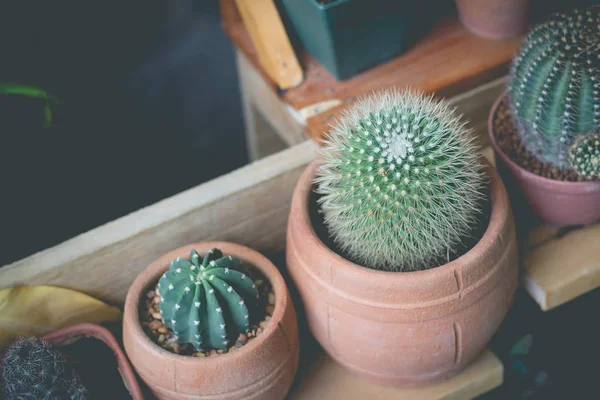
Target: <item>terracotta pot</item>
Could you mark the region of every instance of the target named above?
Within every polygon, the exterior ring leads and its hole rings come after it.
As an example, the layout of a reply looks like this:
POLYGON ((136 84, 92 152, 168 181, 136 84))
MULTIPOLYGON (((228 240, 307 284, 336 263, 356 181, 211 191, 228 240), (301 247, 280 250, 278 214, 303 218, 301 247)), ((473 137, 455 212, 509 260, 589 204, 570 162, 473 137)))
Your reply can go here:
POLYGON ((287 260, 288 268, 302 299, 310 331, 328 354, 344 367, 370 381, 387 386, 402 387, 419 386, 441 381, 455 375, 482 353, 487 343, 501 323, 511 304, 517 283, 518 265, 515 226, 507 194, 500 178, 488 163, 491 180, 491 213, 489 225, 480 241, 468 252, 454 261, 432 269, 412 272, 391 272, 374 270, 352 263, 327 247, 316 233, 309 214, 309 207, 317 207, 309 200, 318 160, 310 164, 301 177, 294 191, 287 233, 287 260))
MULTIPOLYGON (((590 224, 600 220, 600 181, 572 182, 559 181, 539 176, 522 168, 510 159, 497 145, 493 127, 493 119, 499 105, 507 95, 506 90, 497 100, 491 110, 488 121, 488 136, 495 153, 499 170, 507 170, 510 174, 503 174, 504 179, 513 179, 517 184, 525 198, 533 210, 545 223, 559 227, 590 224)), ((507 182, 508 186, 513 182, 507 182)))
POLYGON ((119 372, 123 380, 124 385, 130 394, 133 400, 143 400, 142 392, 134 372, 125 354, 117 341, 111 332, 107 329, 100 325, 92 323, 81 323, 54 331, 41 337, 58 348, 69 345, 83 338, 94 338, 99 340, 112 350, 116 359, 119 372))
POLYGON ((459 18, 464 26, 476 35, 491 39, 503 39, 517 36, 525 31, 527 26, 531 0, 455 0, 459 18))
POLYGON ((127 295, 124 312, 123 330, 125 350, 138 374, 158 399, 257 399, 285 399, 296 373, 299 359, 299 346, 296 313, 284 280, 277 268, 264 256, 250 248, 227 242, 200 242, 181 247, 162 256, 153 262, 134 281, 127 295), (155 344, 142 329, 139 316, 140 300, 168 268, 170 262, 177 257, 189 259, 190 249, 195 249, 202 255, 214 247, 221 249, 224 254, 236 257, 256 268, 270 281, 275 293, 275 308, 271 321, 261 335, 236 351, 218 356, 199 358, 172 353, 155 344))

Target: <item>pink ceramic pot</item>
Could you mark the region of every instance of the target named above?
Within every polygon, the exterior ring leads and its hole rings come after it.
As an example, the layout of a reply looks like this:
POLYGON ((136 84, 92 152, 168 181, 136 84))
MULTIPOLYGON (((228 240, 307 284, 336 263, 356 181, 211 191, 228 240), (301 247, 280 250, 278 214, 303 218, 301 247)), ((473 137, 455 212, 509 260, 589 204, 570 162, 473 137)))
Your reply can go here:
POLYGON ((428 385, 454 376, 480 355, 506 315, 516 289, 518 273, 518 261, 515 225, 508 197, 501 179, 493 167, 488 164, 487 170, 491 179, 491 215, 488 227, 479 242, 469 252, 449 263, 432 269, 412 272, 390 272, 374 270, 350 262, 329 249, 318 236, 311 222, 309 207, 317 206, 309 201, 318 160, 309 165, 300 178, 294 191, 288 225, 286 257, 289 271, 297 287, 303 303, 310 331, 328 354, 347 369, 369 380, 382 385, 399 387, 428 385))
POLYGON ((534 211, 545 223, 559 227, 590 224, 600 220, 600 181, 574 182, 567 182, 554 180, 537 175, 522 168, 510 159, 497 145, 493 129, 493 118, 500 103, 508 95, 505 91, 495 103, 491 110, 488 121, 488 136, 495 153, 499 169, 505 168, 511 173, 507 178, 513 178, 521 190, 525 198, 534 211))
POLYGON ((455 0, 459 17, 463 25, 472 32, 479 36, 491 39, 502 39, 516 36, 524 32, 527 26, 531 0, 455 0))
MULTIPOLYGON (((100 325, 92 323, 81 323, 60 329, 42 336, 42 338, 58 348, 66 346, 76 341, 87 337, 99 340, 112 350, 116 360, 118 369, 124 384, 130 395, 133 400, 144 400, 142 392, 134 372, 125 354, 113 334, 107 329, 100 325)), ((100 375, 103 372, 99 371, 100 375)))
POLYGON ((295 310, 285 282, 277 268, 263 255, 245 246, 227 242, 202 242, 192 244, 173 250, 154 261, 135 280, 129 290, 125 304, 123 323, 124 347, 135 369, 157 399, 166 400, 264 400, 276 400, 285 398, 295 377, 299 360, 299 337, 295 310), (221 249, 224 254, 236 257, 257 269, 270 281, 275 293, 275 308, 269 324, 262 334, 239 349, 219 356, 200 358, 172 353, 155 344, 142 329, 138 309, 143 296, 168 268, 170 261, 178 257, 189 259, 190 249, 196 249, 201 256, 214 247, 221 249))

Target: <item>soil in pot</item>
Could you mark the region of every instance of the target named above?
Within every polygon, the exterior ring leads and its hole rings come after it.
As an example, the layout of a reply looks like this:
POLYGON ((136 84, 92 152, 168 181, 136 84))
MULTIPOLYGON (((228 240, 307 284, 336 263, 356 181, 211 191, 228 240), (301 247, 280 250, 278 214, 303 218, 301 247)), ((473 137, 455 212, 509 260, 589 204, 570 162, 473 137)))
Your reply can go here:
MULTIPOLYGON (((462 239, 459 246, 449 251, 446 257, 442 257, 435 263, 433 268, 444 265, 455 260, 465 254, 475 246, 483 236, 489 224, 491 209, 489 186, 482 197, 480 209, 482 210, 481 216, 478 220, 478 225, 473 228, 470 234, 462 239)), ((351 262, 357 265, 361 265, 361 263, 339 247, 332 238, 321 214, 318 201, 321 195, 315 192, 315 190, 311 190, 309 201, 309 215, 312 226, 316 234, 326 247, 338 255, 351 262)))
POLYGON ((584 181, 583 177, 579 176, 574 170, 561 170, 548 163, 543 163, 532 153, 526 149, 519 135, 515 121, 508 103, 507 97, 504 97, 499 104, 497 109, 493 117, 493 131, 499 148, 514 162, 520 167, 539 176, 559 181, 576 182, 584 181))
POLYGON ((145 293, 144 300, 140 302, 140 308, 139 313, 144 331, 157 345, 173 353, 183 355, 202 358, 222 355, 240 348, 261 335, 268 325, 274 312, 275 302, 275 294, 270 282, 257 269, 244 265, 241 270, 255 282, 259 293, 259 305, 258 310, 262 310, 261 314, 257 315, 248 332, 239 334, 236 340, 226 349, 208 349, 204 351, 199 351, 190 344, 178 344, 174 336, 174 332, 163 324, 159 306, 160 298, 156 281, 145 293))

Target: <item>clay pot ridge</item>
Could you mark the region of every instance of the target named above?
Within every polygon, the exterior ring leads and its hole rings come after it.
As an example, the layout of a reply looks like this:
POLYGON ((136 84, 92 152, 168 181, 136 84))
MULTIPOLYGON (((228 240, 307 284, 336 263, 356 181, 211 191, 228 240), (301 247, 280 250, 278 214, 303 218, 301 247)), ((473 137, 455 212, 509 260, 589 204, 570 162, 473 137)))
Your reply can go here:
POLYGON ((190 244, 165 254, 153 262, 136 279, 132 285, 126 299, 124 319, 124 342, 126 351, 138 373, 159 399, 259 399, 266 395, 277 398, 287 393, 296 371, 299 357, 296 315, 285 281, 275 266, 263 255, 242 245, 226 242, 215 241, 190 244), (152 341, 143 330, 140 319, 139 308, 144 295, 155 284, 174 258, 178 257, 189 259, 189 253, 193 248, 202 254, 215 247, 221 249, 224 254, 235 256, 262 273, 271 284, 275 297, 273 314, 262 334, 241 347, 227 353, 203 358, 176 354, 164 349, 152 341))
MULTIPOLYGON (((503 239, 503 227, 502 220, 507 212, 510 213, 507 193, 496 186, 503 184, 497 179, 491 179, 490 188, 492 211, 485 232, 478 242, 467 252, 448 263, 426 270, 394 272, 372 269, 355 263, 343 257, 324 244, 315 231, 308 210, 310 206, 308 199, 313 186, 299 185, 292 207, 302 207, 306 212, 295 213, 305 220, 289 232, 290 237, 303 236, 314 242, 311 247, 315 253, 327 253, 314 258, 326 259, 330 257, 343 263, 343 276, 336 268, 332 268, 332 274, 326 277, 318 276, 308 269, 307 271, 315 280, 328 287, 331 293, 357 305, 358 309, 352 310, 365 317, 378 319, 369 308, 377 308, 402 311, 409 310, 417 311, 449 302, 454 302, 453 308, 457 311, 475 302, 501 281, 488 279, 499 271, 501 264, 494 265, 482 274, 477 271, 479 265, 478 260, 498 256, 490 254, 498 251, 494 244, 495 238, 503 239), (381 301, 381 293, 388 291, 393 294, 385 301, 381 301), (475 291, 474 296, 468 296, 469 302, 464 301, 464 297, 475 291), (448 286, 448 280, 456 282, 456 286, 448 286), (467 275, 472 275, 472 279, 464 279, 467 275)), ((315 173, 319 159, 310 165, 301 179, 307 179, 315 173)), ((294 257, 299 257, 298 250, 294 245, 288 249, 294 257)), ((486 159, 486 167, 489 174, 497 174, 486 159)), ((505 257, 510 248, 504 246, 504 254, 500 257, 505 257)), ((431 320, 437 315, 430 315, 431 320)))

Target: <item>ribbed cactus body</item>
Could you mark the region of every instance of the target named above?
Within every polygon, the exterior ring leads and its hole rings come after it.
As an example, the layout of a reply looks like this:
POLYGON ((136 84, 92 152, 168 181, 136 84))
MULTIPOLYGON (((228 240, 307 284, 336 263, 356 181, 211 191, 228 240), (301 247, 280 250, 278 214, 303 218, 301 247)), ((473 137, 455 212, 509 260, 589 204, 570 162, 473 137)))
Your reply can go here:
POLYGON ((249 328, 253 318, 259 295, 255 284, 246 274, 234 269, 241 265, 241 260, 228 256, 224 257, 221 251, 215 248, 207 252, 203 259, 194 249, 190 252, 190 260, 179 258, 172 261, 167 272, 160 278, 158 285, 159 293, 161 297, 160 308, 164 324, 173 331, 179 343, 190 343, 198 350, 224 349, 230 347, 231 342, 241 333, 245 333, 249 328))
POLYGON ((4 398, 8 400, 27 399, 36 400, 48 399, 83 400, 87 398, 87 391, 73 367, 67 363, 61 352, 49 343, 39 338, 32 337, 21 339, 8 348, 2 367, 2 378, 4 389, 4 398))
POLYGON ((524 41, 518 54, 511 67, 509 83, 509 97, 521 137, 527 149, 543 162, 551 163, 562 170, 568 168, 568 152, 571 145, 578 137, 600 127, 600 6, 592 6, 587 9, 557 14, 545 22, 533 28, 524 41))
POLYGON ((588 180, 600 179, 600 132, 590 132, 590 133, 577 139, 573 144, 569 153, 569 158, 572 168, 581 176, 588 180))
POLYGON ((330 234, 342 252, 346 252, 356 261, 369 268, 397 271, 423 269, 436 266, 476 225, 481 208, 482 186, 484 182, 484 172, 470 131, 447 104, 417 92, 388 90, 361 99, 349 110, 325 138, 321 151, 321 162, 315 180, 315 191, 321 195, 318 201, 330 234))

